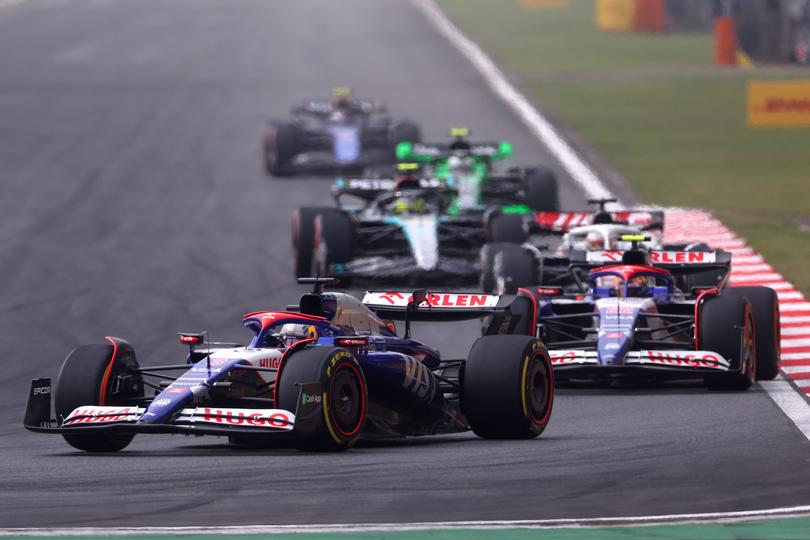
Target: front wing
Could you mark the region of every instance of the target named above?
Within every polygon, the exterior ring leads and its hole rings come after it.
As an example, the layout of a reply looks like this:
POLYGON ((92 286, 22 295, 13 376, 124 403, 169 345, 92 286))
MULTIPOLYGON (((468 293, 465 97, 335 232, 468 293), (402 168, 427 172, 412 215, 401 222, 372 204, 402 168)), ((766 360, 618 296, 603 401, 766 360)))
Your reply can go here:
POLYGON ((576 377, 586 377, 634 375, 645 373, 664 376, 670 375, 674 378, 699 378, 711 373, 721 373, 733 371, 730 362, 717 353, 709 351, 663 350, 649 350, 631 351, 626 354, 622 364, 600 364, 596 350, 551 350, 550 357, 555 373, 565 376, 576 377))
POLYGON ((33 432, 62 434, 100 430, 123 433, 165 433, 195 435, 271 435, 298 434, 315 429, 322 411, 321 399, 304 399, 321 395, 321 384, 301 384, 297 410, 293 412, 281 409, 267 409, 220 407, 215 405, 181 409, 166 422, 153 424, 145 420, 146 408, 138 406, 101 406, 91 405, 79 406, 63 419, 54 419, 51 414, 51 378, 41 378, 32 380, 23 426, 33 432))

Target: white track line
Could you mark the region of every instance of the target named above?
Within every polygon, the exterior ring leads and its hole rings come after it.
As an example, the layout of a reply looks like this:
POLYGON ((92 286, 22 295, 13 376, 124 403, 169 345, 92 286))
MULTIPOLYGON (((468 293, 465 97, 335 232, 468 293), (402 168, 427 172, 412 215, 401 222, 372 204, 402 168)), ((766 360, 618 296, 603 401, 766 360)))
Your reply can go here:
POLYGON ((514 86, 510 84, 498 67, 480 47, 461 32, 444 14, 432 0, 412 0, 413 4, 420 10, 441 34, 445 36, 452 45, 462 53, 481 75, 496 95, 512 108, 517 115, 543 144, 550 150, 573 180, 582 188, 589 198, 609 198, 613 195, 600 180, 595 173, 576 152, 557 132, 554 128, 514 86))
POLYGON ((609 518, 476 521, 361 524, 276 525, 204 527, 118 527, 34 528, 12 528, 0 529, 0 536, 90 536, 159 535, 256 535, 302 533, 341 533, 464 530, 541 529, 613 527, 714 523, 735 523, 767 518, 771 519, 804 516, 810 516, 810 506, 797 506, 753 511, 664 515, 609 518))
POLYGON ((770 381, 759 381, 759 385, 767 391, 770 396, 780 408, 793 422, 807 439, 810 440, 810 407, 803 395, 799 394, 796 390, 785 378, 780 375, 777 379, 770 381))

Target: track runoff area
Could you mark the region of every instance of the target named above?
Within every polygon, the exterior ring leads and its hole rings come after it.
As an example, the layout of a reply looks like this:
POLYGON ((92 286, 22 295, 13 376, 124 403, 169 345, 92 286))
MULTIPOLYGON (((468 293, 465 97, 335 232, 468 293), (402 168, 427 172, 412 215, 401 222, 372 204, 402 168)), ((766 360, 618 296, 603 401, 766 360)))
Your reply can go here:
MULTIPOLYGON (((514 539, 611 540, 646 538, 670 539, 697 538, 810 539, 810 506, 746 512, 588 519, 584 520, 500 521, 395 524, 221 527, 171 527, 23 529, 0 529, 0 538, 41 538, 57 536, 83 537, 118 536, 160 538, 176 538, 180 536, 232 536, 236 537, 265 536, 303 540, 322 538, 359 538, 367 540, 390 538, 442 540, 504 538, 514 539)), ((810 440, 810 303, 741 238, 704 209, 666 209, 665 241, 674 242, 690 241, 698 237, 717 249, 723 249, 732 253, 731 284, 737 286, 762 285, 774 288, 779 298, 782 333, 782 373, 776 380, 758 382, 806 437, 810 440)), ((515 89, 481 48, 458 30, 431 0, 410 0, 441 34, 470 61, 496 96, 502 99, 552 153, 566 171, 590 198, 608 197, 612 194, 592 170, 523 95, 515 89)), ((22 0, 0 0, 0 7, 6 2, 16 3, 22 0)))

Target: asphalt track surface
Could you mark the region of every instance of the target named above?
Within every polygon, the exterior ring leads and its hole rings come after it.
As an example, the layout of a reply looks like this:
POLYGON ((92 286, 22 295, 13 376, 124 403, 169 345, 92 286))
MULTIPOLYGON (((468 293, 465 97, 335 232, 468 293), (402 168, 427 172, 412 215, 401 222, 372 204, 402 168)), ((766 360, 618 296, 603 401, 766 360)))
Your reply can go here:
MULTIPOLYGON (((516 442, 485 442, 467 434, 363 445, 343 455, 307 455, 288 449, 249 451, 229 448, 221 438, 140 437, 122 454, 92 456, 72 451, 60 438, 30 434, 20 427, 29 379, 57 373, 64 355, 79 343, 96 342, 109 333, 133 342, 143 365, 178 361, 184 351, 175 341, 176 330, 209 329, 215 339, 247 339, 239 321, 243 312, 293 303, 300 291, 291 276, 288 224, 291 208, 324 200, 330 179, 269 180, 261 173, 259 135, 267 117, 284 117, 289 107, 307 97, 326 95, 332 85, 352 85, 360 94, 384 98, 395 116, 418 119, 428 137, 441 138, 449 125, 467 125, 480 137, 512 140, 521 165, 550 159, 503 104, 492 97, 478 76, 407 1, 127 0, 30 0, 0 10, 0 338, 4 357, 0 377, 0 527, 61 526, 281 524, 599 517, 745 510, 810 503, 810 445, 760 388, 741 394, 712 394, 699 387, 567 390, 559 392, 550 428, 539 440, 516 442)), ((420 335, 463 352, 475 338, 475 326, 427 330, 420 335)), ((583 208, 584 199, 568 181, 562 190, 565 207, 583 208)))

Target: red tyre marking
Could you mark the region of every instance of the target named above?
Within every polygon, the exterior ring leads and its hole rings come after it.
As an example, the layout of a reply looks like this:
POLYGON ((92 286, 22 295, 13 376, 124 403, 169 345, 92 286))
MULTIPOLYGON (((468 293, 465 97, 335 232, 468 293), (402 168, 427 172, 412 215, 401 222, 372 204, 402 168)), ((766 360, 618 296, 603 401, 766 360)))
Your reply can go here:
MULTIPOLYGON (((355 436, 359 431, 363 423, 363 419, 365 418, 366 402, 366 392, 362 377, 357 367, 354 363, 347 363, 339 368, 347 367, 353 370, 356 376, 358 384, 360 388, 361 410, 357 426, 350 432, 344 432, 333 418, 333 427, 342 435, 347 438, 355 436)), ((330 406, 330 410, 334 410, 334 408, 330 406)))

